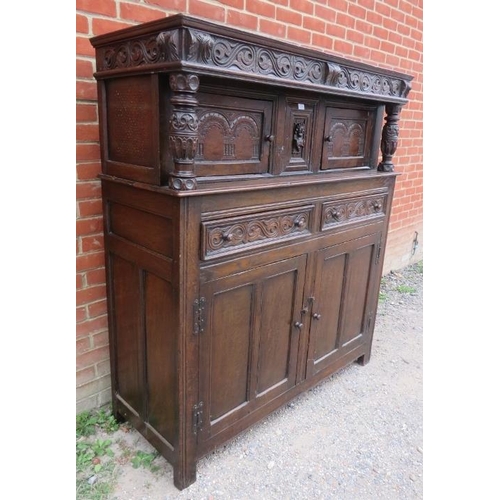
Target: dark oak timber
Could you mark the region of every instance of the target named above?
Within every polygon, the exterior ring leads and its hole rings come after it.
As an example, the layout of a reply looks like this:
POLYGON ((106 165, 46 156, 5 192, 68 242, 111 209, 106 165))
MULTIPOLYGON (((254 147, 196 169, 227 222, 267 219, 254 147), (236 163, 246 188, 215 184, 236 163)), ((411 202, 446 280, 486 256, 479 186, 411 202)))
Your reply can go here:
POLYGON ((175 486, 183 490, 196 480, 196 462, 203 456, 350 362, 369 362, 381 274, 395 182, 393 159, 397 147, 399 115, 410 89, 411 77, 182 15, 177 15, 91 39, 96 51, 98 88, 113 405, 115 416, 129 420, 173 465, 175 486))

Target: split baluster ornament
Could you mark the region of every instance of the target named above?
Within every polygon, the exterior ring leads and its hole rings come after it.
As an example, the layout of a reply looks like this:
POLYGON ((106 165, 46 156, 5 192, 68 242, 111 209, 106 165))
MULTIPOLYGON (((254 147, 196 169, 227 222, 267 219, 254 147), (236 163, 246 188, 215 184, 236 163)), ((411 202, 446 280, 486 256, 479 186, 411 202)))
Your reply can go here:
POLYGON ((392 160, 397 148, 399 132, 398 122, 400 118, 401 105, 395 104, 386 104, 386 111, 387 115, 385 119, 386 122, 383 127, 381 144, 382 160, 379 164, 377 170, 383 172, 394 172, 394 165, 392 160))
POLYGON ((169 187, 175 190, 192 190, 197 188, 196 176, 194 170, 194 161, 198 144, 198 118, 195 110, 198 104, 195 94, 199 87, 199 79, 197 75, 186 73, 176 73, 170 75, 169 82, 172 93, 170 101, 173 109, 169 124, 169 144, 174 164, 174 169, 169 178, 169 187))

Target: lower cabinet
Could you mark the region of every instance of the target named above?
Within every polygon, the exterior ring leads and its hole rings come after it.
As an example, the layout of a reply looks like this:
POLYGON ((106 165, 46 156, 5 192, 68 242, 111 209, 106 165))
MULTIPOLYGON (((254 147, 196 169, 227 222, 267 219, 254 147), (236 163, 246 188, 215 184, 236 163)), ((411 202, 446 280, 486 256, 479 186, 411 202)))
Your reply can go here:
POLYGON ((259 410, 308 379, 323 371, 334 371, 336 362, 352 350, 365 344, 369 346, 376 301, 378 256, 382 235, 381 231, 332 246, 321 247, 322 239, 317 240, 318 249, 307 253, 218 278, 201 283, 200 292, 204 302, 204 331, 200 338, 200 368, 199 383, 204 419, 198 430, 198 444, 200 455, 239 432, 243 421, 258 419, 259 410))

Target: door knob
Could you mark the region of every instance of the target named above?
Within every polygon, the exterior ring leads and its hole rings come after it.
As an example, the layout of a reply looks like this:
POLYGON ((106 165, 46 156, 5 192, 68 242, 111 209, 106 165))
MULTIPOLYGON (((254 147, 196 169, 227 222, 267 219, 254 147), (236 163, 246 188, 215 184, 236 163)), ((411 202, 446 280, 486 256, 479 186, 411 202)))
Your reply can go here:
POLYGON ((321 314, 315 313, 314 312, 313 317, 314 319, 319 320, 321 318, 321 314))
POLYGON ((299 329, 302 329, 303 327, 303 323, 297 321, 297 322, 294 323, 294 326, 299 329))

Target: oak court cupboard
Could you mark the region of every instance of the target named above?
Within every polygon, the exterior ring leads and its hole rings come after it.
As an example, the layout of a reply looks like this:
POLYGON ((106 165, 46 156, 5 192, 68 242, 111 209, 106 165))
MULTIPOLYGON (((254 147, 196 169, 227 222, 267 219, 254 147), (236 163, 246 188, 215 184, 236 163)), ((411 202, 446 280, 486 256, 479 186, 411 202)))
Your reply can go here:
POLYGON ((96 51, 102 170, 102 180, 113 407, 116 416, 130 421, 174 467, 174 484, 181 490, 195 481, 198 459, 353 360, 365 364, 369 360, 389 218, 396 176, 392 160, 397 147, 399 115, 410 89, 410 76, 293 45, 180 14, 90 39, 96 51))

